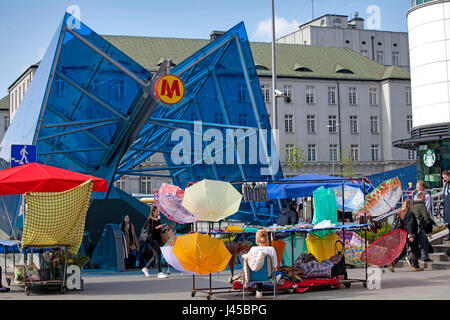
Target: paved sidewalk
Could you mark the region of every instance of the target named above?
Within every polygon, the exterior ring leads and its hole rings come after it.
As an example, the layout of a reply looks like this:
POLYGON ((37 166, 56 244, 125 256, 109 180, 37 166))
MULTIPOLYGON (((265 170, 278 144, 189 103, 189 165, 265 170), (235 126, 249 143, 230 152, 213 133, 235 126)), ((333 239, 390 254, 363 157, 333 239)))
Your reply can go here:
MULTIPOLYGON (((33 291, 30 296, 26 296, 22 287, 11 284, 11 291, 7 293, 0 293, 0 300, 129 300, 175 300, 206 301, 206 294, 198 292, 195 297, 191 297, 192 283, 192 276, 173 273, 166 279, 157 279, 155 272, 148 279, 141 272, 136 270, 123 273, 113 273, 87 272, 83 273, 84 285, 84 291, 68 291, 64 294, 54 291, 33 291)), ((381 274, 381 290, 369 290, 360 283, 353 283, 350 288, 341 287, 340 289, 290 294, 282 294, 278 295, 279 300, 348 300, 354 299, 367 300, 412 300, 417 299, 424 300, 450 300, 450 272, 446 270, 427 270, 423 272, 413 272, 406 268, 399 268, 393 273, 387 271, 381 274)), ((231 273, 227 271, 219 275, 215 274, 212 278, 213 287, 225 287, 230 285, 226 282, 231 273)), ((242 294, 238 292, 218 293, 213 295, 212 300, 242 300, 242 294)), ((209 288, 209 276, 196 276, 196 288, 209 288)), ((348 269, 350 279, 364 279, 364 273, 362 269, 348 269)), ((271 300, 273 295, 269 291, 262 300, 271 300)), ((256 300, 251 295, 247 300, 256 300)))

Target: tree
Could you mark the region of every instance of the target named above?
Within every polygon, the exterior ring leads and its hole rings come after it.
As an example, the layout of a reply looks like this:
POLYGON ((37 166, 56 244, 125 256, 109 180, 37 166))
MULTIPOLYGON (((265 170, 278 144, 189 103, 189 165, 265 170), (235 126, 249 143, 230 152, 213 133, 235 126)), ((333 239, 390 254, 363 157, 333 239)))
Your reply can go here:
POLYGON ((347 149, 348 150, 343 150, 340 161, 341 167, 341 171, 340 173, 342 177, 348 178, 352 178, 354 174, 353 167, 353 161, 351 156, 351 152, 347 149))
POLYGON ((292 168, 296 170, 297 173, 299 173, 300 169, 304 164, 305 161, 307 160, 303 149, 299 148, 295 145, 294 146, 291 153, 287 155, 287 160, 289 164, 292 168))

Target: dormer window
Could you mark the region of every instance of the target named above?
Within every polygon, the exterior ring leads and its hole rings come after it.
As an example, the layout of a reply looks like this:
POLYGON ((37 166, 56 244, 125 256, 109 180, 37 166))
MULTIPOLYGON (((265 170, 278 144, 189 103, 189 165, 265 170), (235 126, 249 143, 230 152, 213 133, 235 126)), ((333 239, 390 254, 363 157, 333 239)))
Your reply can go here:
POLYGON ((336 65, 335 73, 336 71, 336 73, 349 74, 353 74, 354 72, 349 69, 342 66, 338 64, 339 65, 336 65))
POLYGON ((307 67, 296 63, 294 66, 294 71, 303 72, 314 72, 309 68, 307 67))
POLYGON ((270 69, 265 66, 261 64, 255 64, 256 71, 257 70, 268 70, 270 69))

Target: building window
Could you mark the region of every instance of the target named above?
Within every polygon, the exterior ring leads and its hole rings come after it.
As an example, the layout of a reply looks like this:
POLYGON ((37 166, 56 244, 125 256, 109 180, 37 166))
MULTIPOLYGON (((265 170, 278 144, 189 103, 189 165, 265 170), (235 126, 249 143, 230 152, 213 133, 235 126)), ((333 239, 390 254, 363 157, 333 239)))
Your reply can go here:
POLYGON ((370 105, 377 105, 377 89, 375 88, 370 88, 369 91, 369 101, 370 105))
POLYGON ((293 160, 294 146, 293 144, 286 144, 286 150, 285 148, 286 154, 286 161, 290 161, 290 160, 292 161, 293 160))
POLYGON ((328 121, 328 127, 329 133, 336 133, 337 131, 337 116, 335 115, 330 115, 328 121))
POLYGON ((329 147, 329 151, 330 161, 334 162, 338 161, 337 153, 338 151, 338 145, 336 144, 330 144, 329 147))
POLYGON ((375 144, 376 145, 371 145, 371 160, 374 161, 379 161, 379 145, 375 144))
POLYGON ((408 160, 416 160, 416 151, 414 150, 408 150, 408 160))
POLYGON ((224 122, 224 120, 223 113, 215 113, 215 123, 219 124, 223 124, 224 122))
POLYGON ((383 64, 384 60, 384 58, 383 51, 377 51, 376 54, 376 60, 379 64, 383 64))
POLYGON ((350 116, 350 130, 352 134, 357 134, 358 132, 358 116, 354 115, 350 116))
POLYGON ((349 94, 349 104, 352 105, 356 105, 357 103, 357 89, 353 87, 351 87, 348 92, 349 94))
POLYGON ((412 115, 407 115, 407 131, 410 132, 412 128, 413 124, 412 115))
POLYGON ((408 87, 406 89, 406 105, 411 105, 411 89, 412 88, 408 87))
POLYGON ((283 89, 284 101, 288 103, 292 101, 292 85, 284 85, 283 89))
POLYGON ((370 129, 372 134, 376 134, 379 133, 378 122, 378 116, 371 116, 370 119, 370 129))
POLYGON ((16 93, 12 92, 11 97, 11 104, 10 102, 13 114, 15 110, 15 94, 16 93))
POLYGON ((361 52, 361 54, 367 57, 368 55, 368 50, 364 49, 362 49, 361 52))
POLYGON ((399 52, 392 52, 392 65, 397 66, 399 65, 399 52))
POLYGON ((140 177, 140 193, 143 194, 152 194, 152 189, 151 178, 149 177, 140 177))
POLYGON ((115 97, 116 99, 120 99, 124 98, 124 80, 118 80, 120 79, 116 80, 115 79, 114 85, 115 83, 115 97))
POLYGON ((285 117, 285 132, 288 133, 293 133, 293 115, 291 114, 286 114, 285 117))
POLYGON ((336 104, 336 87, 328 87, 328 104, 332 105, 335 104, 336 104))
POLYGON ((239 125, 242 126, 247 126, 247 114, 245 113, 239 113, 239 125))
POLYGON ((351 147, 351 161, 359 161, 359 145, 355 144, 352 144, 351 147))
POLYGON ((308 144, 308 150, 307 148, 308 157, 308 161, 312 162, 316 161, 316 144, 308 144))
POLYGON ((246 101, 246 85, 244 84, 239 84, 238 87, 237 96, 238 94, 238 103, 245 103, 246 101))
POLYGON ((120 178, 114 182, 115 187, 121 190, 125 191, 126 185, 126 181, 124 177, 122 177, 120 178))
POLYGON ((57 97, 61 97, 63 95, 65 87, 65 83, 64 80, 59 77, 56 77, 55 84, 55 94, 57 97))
POLYGON ((316 132, 315 119, 315 115, 307 115, 307 132, 310 133, 314 133, 316 132))
POLYGON ((6 132, 9 126, 9 116, 4 116, 4 131, 6 132))
POLYGON ((315 102, 315 93, 314 95, 315 87, 313 86, 306 86, 306 103, 309 104, 314 104, 315 102))
POLYGON ((266 84, 265 85, 261 85, 261 90, 263 95, 264 101, 265 103, 269 103, 270 101, 270 85, 266 84))

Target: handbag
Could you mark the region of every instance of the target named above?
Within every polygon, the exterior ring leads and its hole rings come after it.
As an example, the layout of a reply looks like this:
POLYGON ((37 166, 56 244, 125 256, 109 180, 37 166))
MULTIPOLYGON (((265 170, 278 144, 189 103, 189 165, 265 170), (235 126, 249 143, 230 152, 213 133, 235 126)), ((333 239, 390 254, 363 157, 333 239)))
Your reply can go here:
POLYGON ((148 222, 147 220, 146 222, 142 228, 141 231, 138 241, 141 242, 147 242, 148 238, 149 240, 148 222))
POLYGON ((165 244, 170 238, 174 236, 174 231, 173 233, 172 229, 169 229, 161 233, 161 235, 162 243, 165 244))
POLYGON ((434 222, 435 221, 428 222, 428 221, 424 223, 423 228, 425 233, 428 234, 432 233, 434 222))

